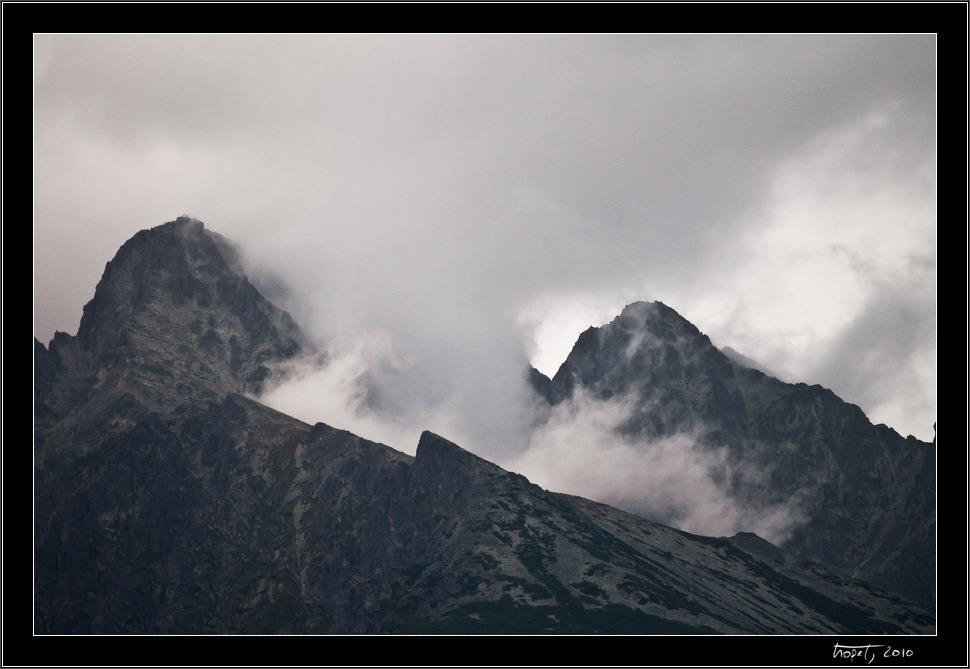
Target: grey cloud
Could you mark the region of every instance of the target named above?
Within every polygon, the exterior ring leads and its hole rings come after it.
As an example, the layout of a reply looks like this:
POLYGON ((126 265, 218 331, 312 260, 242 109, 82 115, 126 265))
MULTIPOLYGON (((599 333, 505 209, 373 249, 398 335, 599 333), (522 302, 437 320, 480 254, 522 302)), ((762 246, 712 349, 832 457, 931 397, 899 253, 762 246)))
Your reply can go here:
POLYGON ((819 383, 836 389, 852 402, 865 408, 873 423, 887 422, 904 436, 911 434, 928 441, 936 418, 936 397, 927 395, 917 389, 936 386, 936 303, 925 298, 935 293, 935 266, 926 268, 926 258, 915 258, 909 266, 911 272, 905 281, 880 282, 861 314, 828 350, 827 354, 813 371, 819 383), (898 421, 890 417, 906 415, 926 416, 926 424, 916 424, 912 420, 898 421))
MULTIPOLYGON (((381 363, 359 379, 397 423, 444 414, 486 455, 511 455, 523 448, 518 411, 529 334, 520 326, 523 309, 537 300, 577 293, 623 295, 680 305, 675 297, 708 291, 729 265, 751 261, 740 239, 755 226, 776 167, 816 135, 892 99, 906 118, 934 118, 934 41, 932 36, 247 36, 83 35, 46 38, 35 93, 35 334, 46 342, 56 329, 73 331, 107 259, 133 233, 187 212, 242 246, 254 277, 271 268, 293 291, 283 300, 309 334, 323 343, 388 336, 396 360, 431 393, 418 416, 401 415, 408 384, 401 367, 381 363)), ((902 151, 924 150, 916 132, 902 151)))

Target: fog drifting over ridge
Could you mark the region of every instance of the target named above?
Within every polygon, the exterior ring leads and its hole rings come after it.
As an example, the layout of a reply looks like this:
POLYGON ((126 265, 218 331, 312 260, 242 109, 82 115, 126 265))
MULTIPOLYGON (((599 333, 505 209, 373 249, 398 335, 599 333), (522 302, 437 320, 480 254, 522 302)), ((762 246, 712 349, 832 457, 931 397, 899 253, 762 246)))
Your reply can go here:
POLYGON ((739 463, 730 463, 726 448, 712 450, 701 445, 696 434, 682 433, 651 440, 624 436, 618 430, 629 418, 638 400, 636 396, 597 400, 580 389, 573 397, 551 409, 545 421, 530 435, 528 447, 522 454, 508 463, 510 470, 526 474, 534 483, 551 490, 563 491, 597 500, 692 533, 710 536, 730 536, 742 531, 751 531, 780 546, 805 519, 800 490, 784 501, 755 508, 733 497, 729 488, 730 472, 748 479, 759 478, 758 470, 742 471, 739 463))
POLYGON ((529 361, 551 376, 583 329, 608 322, 633 300, 662 300, 721 346, 730 346, 790 380, 822 384, 900 432, 929 441, 936 416, 936 233, 935 46, 934 36, 181 36, 40 35, 35 38, 34 161, 35 335, 46 344, 57 329, 73 333, 107 261, 132 234, 187 213, 242 247, 248 267, 272 270, 291 292, 276 299, 329 354, 330 367, 308 364, 272 395, 273 406, 310 422, 323 421, 412 453, 421 429, 432 429, 486 458, 509 463, 526 453, 529 416, 522 372, 529 361))

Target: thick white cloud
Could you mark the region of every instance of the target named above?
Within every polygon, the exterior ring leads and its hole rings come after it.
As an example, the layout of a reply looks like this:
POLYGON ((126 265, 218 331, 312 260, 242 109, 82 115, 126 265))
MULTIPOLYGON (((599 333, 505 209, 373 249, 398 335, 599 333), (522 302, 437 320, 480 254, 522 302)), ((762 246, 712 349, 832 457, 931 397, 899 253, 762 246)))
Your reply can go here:
POLYGON ((684 296, 684 313, 721 345, 729 345, 758 360, 786 380, 818 383, 834 390, 846 400, 860 405, 874 422, 885 422, 902 433, 930 440, 936 416, 936 189, 935 154, 932 143, 921 143, 929 121, 893 101, 832 128, 827 128, 777 167, 756 224, 745 233, 739 255, 707 289, 684 296))

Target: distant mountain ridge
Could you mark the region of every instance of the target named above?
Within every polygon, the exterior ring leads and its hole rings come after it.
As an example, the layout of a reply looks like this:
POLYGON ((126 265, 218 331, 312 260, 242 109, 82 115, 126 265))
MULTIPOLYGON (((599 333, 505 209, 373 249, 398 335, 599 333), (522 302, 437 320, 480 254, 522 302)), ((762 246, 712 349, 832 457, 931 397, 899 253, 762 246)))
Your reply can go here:
MULTIPOLYGON (((226 243, 193 219, 183 218, 134 235, 108 265, 75 337, 58 332, 49 348, 34 342, 34 624, 36 633, 608 633, 933 634, 933 613, 894 594, 792 555, 750 534, 715 539, 682 532, 589 500, 549 492, 426 431, 413 457, 321 423, 311 426, 248 398, 273 374, 273 365, 300 352, 303 338, 289 316, 266 301, 224 256, 226 243)), ((669 327, 692 337, 689 325, 666 314, 669 327)), ((568 397, 564 380, 548 380, 548 388, 568 397)), ((644 418, 638 425, 667 429, 644 418)))
POLYGON ((612 323, 585 331, 552 380, 533 369, 529 375, 534 389, 552 406, 569 401, 577 391, 598 399, 633 397, 633 410, 618 431, 649 449, 652 441, 688 432, 703 449, 726 449, 734 472, 728 486, 732 496, 753 510, 774 504, 797 503, 807 517, 783 547, 799 555, 820 562, 844 574, 865 579, 906 596, 932 609, 935 605, 936 445, 902 437, 884 425, 872 425, 857 406, 846 403, 823 387, 785 383, 729 358, 692 324, 661 302, 629 304, 612 323))

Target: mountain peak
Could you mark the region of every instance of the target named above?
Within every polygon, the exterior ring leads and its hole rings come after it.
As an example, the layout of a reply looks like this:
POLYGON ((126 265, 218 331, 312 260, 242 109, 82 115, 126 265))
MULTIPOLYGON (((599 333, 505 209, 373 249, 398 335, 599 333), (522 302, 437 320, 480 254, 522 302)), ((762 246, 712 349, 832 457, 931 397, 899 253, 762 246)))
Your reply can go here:
MULTIPOLYGON (((688 435, 698 457, 709 457, 727 495, 742 507, 760 511, 781 504, 798 511, 782 547, 852 576, 860 576, 930 607, 935 604, 934 574, 935 546, 931 538, 935 529, 934 458, 932 449, 916 448, 890 429, 872 425, 859 407, 842 401, 831 390, 802 383, 788 384, 757 370, 758 366, 730 349, 720 350, 692 324, 661 302, 629 304, 611 323, 584 332, 553 379, 531 374, 532 386, 551 406, 575 400, 605 402, 622 399, 623 418, 614 431, 647 454, 675 435, 688 435)), ((649 509, 652 518, 661 522, 677 522, 663 510, 649 509)))
POLYGON ((196 287, 195 275, 201 274, 206 260, 213 266, 207 267, 208 273, 221 273, 228 270, 218 251, 206 235, 201 222, 186 218, 178 219, 147 230, 140 231, 122 245, 112 260, 108 262, 96 289, 94 298, 85 305, 79 329, 78 336, 85 348, 102 355, 117 345, 118 339, 136 314, 144 310, 163 293, 173 295, 177 303, 196 287))
POLYGON ((647 302, 649 301, 636 301, 625 306, 622 310, 620 316, 629 318, 636 317, 645 317, 650 314, 661 311, 663 309, 674 311, 659 301, 647 302))
POLYGON ((637 329, 643 327, 651 334, 659 338, 671 338, 685 336, 703 336, 696 327, 672 308, 659 301, 649 302, 640 301, 627 305, 614 322, 621 323, 627 329, 637 329))
POLYGON ((713 346, 707 336, 674 310, 661 302, 641 302, 628 304, 613 321, 601 327, 592 327, 581 334, 566 360, 548 385, 544 384, 536 376, 531 379, 534 388, 553 405, 571 396, 578 385, 592 390, 603 399, 623 394, 630 389, 627 384, 642 372, 648 380, 652 375, 661 374, 684 377, 686 370, 683 362, 698 355, 719 357, 722 365, 728 365, 727 361, 713 346), (602 384, 604 377, 621 382, 607 389, 602 384))
POLYGON ((220 243, 199 220, 184 215, 174 220, 133 235, 107 264, 92 300, 85 306, 78 333, 81 347, 90 355, 96 368, 138 368, 138 377, 150 384, 162 380, 172 388, 183 382, 197 390, 214 391, 217 395, 258 391, 269 372, 266 363, 291 357, 299 351, 302 335, 290 316, 265 300, 246 278, 232 268, 220 249, 220 243))

